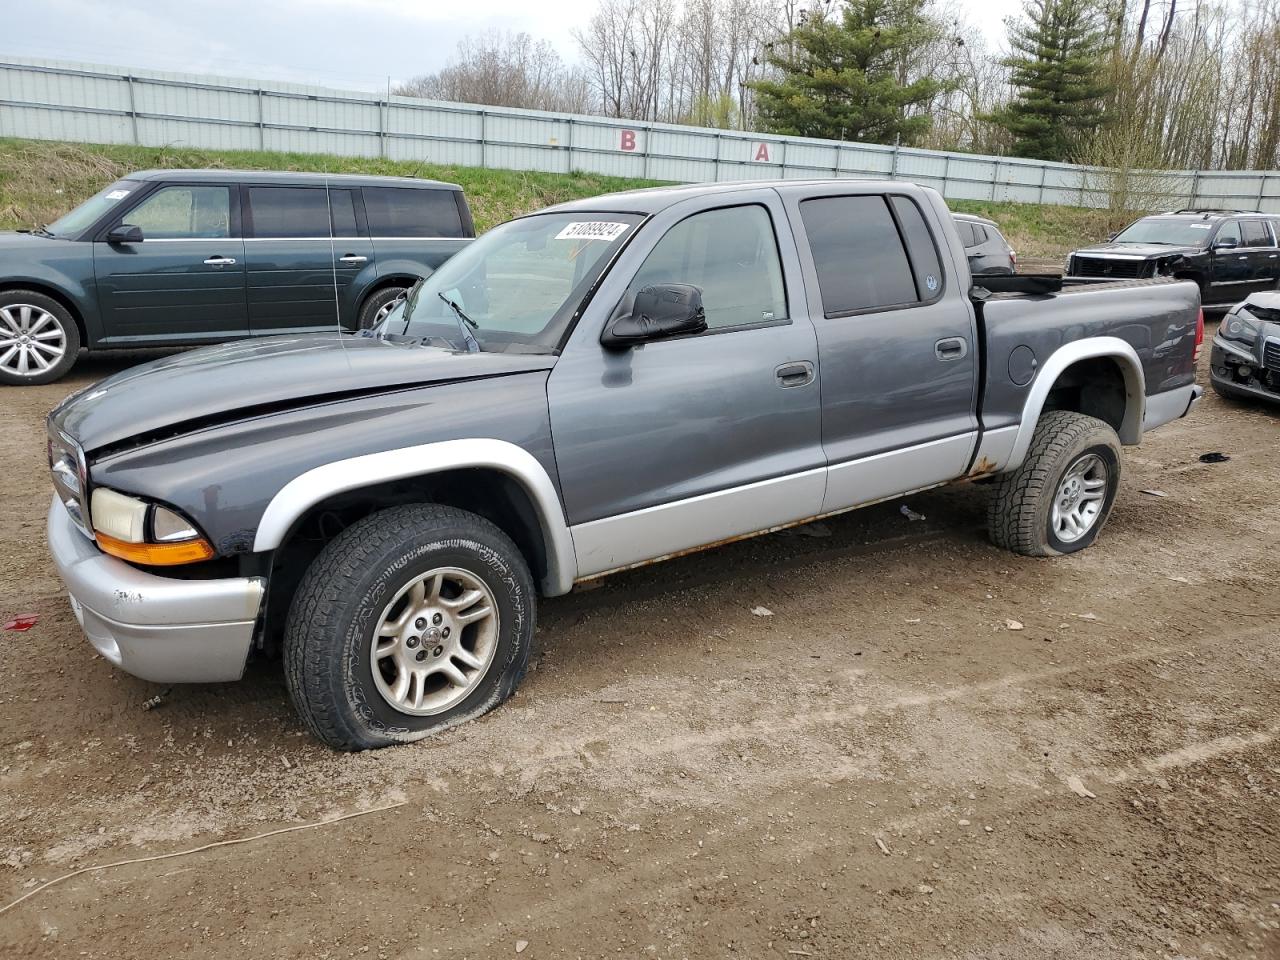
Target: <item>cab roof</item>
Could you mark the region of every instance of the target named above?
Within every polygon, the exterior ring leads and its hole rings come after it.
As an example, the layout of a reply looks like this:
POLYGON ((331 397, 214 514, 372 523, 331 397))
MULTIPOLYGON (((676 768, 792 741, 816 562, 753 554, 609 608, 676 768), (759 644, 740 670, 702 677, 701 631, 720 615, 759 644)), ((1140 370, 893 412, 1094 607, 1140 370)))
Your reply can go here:
POLYGON ((803 186, 840 186, 879 189, 896 192, 908 192, 918 187, 906 181, 872 180, 849 178, 817 178, 813 179, 749 180, 670 185, 616 192, 559 204, 538 212, 579 212, 602 211, 629 212, 648 215, 653 215, 674 204, 692 197, 731 193, 747 190, 768 190, 780 187, 803 186))
POLYGON ((387 186, 434 189, 462 190, 457 184, 417 178, 354 174, 251 170, 207 169, 154 169, 137 171, 126 175, 121 179, 140 181, 165 181, 274 184, 285 185, 339 185, 348 187, 365 186, 387 186))

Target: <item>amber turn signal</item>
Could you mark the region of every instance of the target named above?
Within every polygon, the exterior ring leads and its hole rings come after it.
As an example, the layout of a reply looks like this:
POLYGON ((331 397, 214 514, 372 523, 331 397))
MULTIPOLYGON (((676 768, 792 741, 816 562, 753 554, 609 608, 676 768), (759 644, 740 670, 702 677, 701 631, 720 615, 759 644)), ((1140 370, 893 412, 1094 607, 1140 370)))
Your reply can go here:
POLYGON ((132 563, 154 566, 164 566, 186 564, 211 559, 216 555, 210 544, 202 538, 179 542, 159 543, 133 543, 118 539, 98 531, 95 536, 99 547, 104 552, 132 563))

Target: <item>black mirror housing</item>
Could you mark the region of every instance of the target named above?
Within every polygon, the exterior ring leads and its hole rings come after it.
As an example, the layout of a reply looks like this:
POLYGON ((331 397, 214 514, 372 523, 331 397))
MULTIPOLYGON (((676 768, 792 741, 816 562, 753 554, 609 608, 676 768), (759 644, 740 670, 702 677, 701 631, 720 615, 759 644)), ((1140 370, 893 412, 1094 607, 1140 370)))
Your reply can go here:
POLYGON ((601 344, 608 349, 622 350, 638 343, 675 336, 701 333, 707 329, 700 288, 691 284, 663 283, 645 286, 636 294, 630 312, 613 320, 601 334, 601 344))
POLYGON ((1229 238, 1223 238, 1214 241, 1213 245, 1214 249, 1221 249, 1228 250, 1237 248, 1240 244, 1235 239, 1229 238))
POLYGON ((111 243, 127 244, 143 242, 144 238, 142 229, 136 225, 122 224, 111 229, 107 235, 107 241, 111 243))

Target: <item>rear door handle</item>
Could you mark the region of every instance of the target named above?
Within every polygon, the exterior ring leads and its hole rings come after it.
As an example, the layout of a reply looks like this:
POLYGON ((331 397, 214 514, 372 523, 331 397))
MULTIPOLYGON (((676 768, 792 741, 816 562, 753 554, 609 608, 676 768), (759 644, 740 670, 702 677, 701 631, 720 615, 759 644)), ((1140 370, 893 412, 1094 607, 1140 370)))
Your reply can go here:
POLYGON ((350 264, 359 264, 367 262, 368 257, 360 255, 348 254, 339 258, 339 263, 350 264))
POLYGON ((795 387, 804 386, 812 382, 815 376, 813 363, 806 361, 784 363, 775 368, 775 376, 781 387, 795 387))
POLYGON ((964 358, 968 352, 968 343, 963 337, 949 337, 938 340, 935 344, 935 356, 942 361, 950 361, 964 358))
POLYGON ((216 266, 221 266, 234 265, 237 259, 227 257, 215 256, 206 259, 203 261, 205 265, 216 266))

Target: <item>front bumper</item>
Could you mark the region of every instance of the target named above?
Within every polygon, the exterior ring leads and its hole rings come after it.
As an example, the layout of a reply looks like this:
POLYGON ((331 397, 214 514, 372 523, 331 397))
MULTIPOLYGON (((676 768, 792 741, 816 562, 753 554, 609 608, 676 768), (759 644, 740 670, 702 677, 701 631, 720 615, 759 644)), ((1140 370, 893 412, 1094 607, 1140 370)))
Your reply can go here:
POLYGON ((1214 336, 1210 359, 1210 377, 1215 388, 1219 393, 1242 398, 1256 398, 1280 404, 1280 370, 1266 367, 1253 348, 1214 336), (1242 367, 1248 368, 1251 374, 1242 377, 1240 371, 1242 367))
POLYGON ((72 609, 91 644, 105 659, 139 678, 162 683, 231 681, 241 678, 249 653, 264 592, 263 578, 234 578, 210 580, 183 580, 158 577, 103 553, 78 530, 59 498, 55 495, 49 511, 47 525, 49 547, 57 570, 69 592, 72 609))

